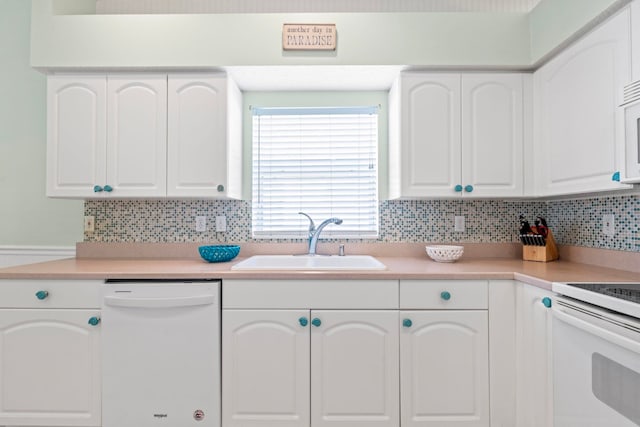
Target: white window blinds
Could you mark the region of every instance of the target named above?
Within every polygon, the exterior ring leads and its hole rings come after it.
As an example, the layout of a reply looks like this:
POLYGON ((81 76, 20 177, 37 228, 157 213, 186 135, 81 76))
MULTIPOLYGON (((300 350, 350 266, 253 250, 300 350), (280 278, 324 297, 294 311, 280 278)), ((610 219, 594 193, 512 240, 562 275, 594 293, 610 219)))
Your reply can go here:
POLYGON ((342 225, 330 225, 324 229, 322 236, 365 238, 374 238, 378 236, 378 163, 377 155, 378 139, 378 107, 346 107, 342 108, 253 108, 253 181, 252 226, 253 238, 307 238, 309 220, 297 213, 302 211, 311 216, 318 226, 325 219, 336 217, 343 219, 342 225))

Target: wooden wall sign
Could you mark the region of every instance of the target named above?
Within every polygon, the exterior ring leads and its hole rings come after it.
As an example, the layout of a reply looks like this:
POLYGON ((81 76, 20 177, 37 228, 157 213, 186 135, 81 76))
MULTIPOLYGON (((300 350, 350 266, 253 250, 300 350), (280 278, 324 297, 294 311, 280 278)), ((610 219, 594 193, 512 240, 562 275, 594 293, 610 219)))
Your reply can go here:
POLYGON ((335 50, 337 42, 336 33, 336 24, 283 24, 282 40, 283 46, 283 50, 335 50))

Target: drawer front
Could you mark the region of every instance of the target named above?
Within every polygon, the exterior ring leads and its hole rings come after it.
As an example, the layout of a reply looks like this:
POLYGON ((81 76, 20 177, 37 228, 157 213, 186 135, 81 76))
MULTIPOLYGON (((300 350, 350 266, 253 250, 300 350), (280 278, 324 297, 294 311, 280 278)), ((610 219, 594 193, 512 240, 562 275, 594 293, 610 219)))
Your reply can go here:
POLYGON ((488 281, 476 280, 400 280, 400 309, 488 309, 488 281))
POLYGON ((0 280, 0 308, 100 308, 101 304, 100 290, 101 280, 33 280, 0 280))
POLYGON ((223 280, 223 293, 222 302, 223 308, 232 309, 247 309, 256 308, 279 309, 299 309, 303 308, 326 309, 398 309, 398 280, 223 280))

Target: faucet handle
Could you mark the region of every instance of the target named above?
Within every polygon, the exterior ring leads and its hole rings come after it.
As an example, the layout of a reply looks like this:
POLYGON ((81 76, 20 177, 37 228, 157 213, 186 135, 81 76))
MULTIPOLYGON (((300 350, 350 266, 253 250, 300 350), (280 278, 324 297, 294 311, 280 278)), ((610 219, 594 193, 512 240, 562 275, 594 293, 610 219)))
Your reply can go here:
POLYGON ((310 222, 309 228, 309 232, 312 233, 315 231, 315 224, 312 218, 307 214, 303 212, 298 212, 299 214, 304 216, 308 218, 310 222))

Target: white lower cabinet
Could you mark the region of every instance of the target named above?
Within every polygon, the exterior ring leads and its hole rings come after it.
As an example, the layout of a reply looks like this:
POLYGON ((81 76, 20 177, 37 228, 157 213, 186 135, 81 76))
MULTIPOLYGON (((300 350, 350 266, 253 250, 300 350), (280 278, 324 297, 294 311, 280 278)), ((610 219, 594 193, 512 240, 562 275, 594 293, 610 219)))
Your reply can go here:
POLYGON ((19 426, 101 426, 101 408, 100 317, 97 282, 72 283, 55 281, 0 281, 0 295, 2 299, 0 311, 0 425, 19 426), (73 296, 74 290, 80 290, 78 295, 73 296), (94 308, 80 310, 79 306, 94 308))
POLYGON ((489 426, 488 349, 487 311, 446 311, 403 311, 401 315, 405 324, 401 338, 401 362, 402 426, 461 426, 489 426))
POLYGON ((398 311, 319 310, 223 310, 223 384, 222 389, 223 403, 222 426, 229 426, 372 426, 397 426, 399 409, 398 400, 398 311))
POLYGON ((401 425, 415 427, 490 427, 489 406, 488 316, 487 307, 487 281, 400 281, 401 308, 413 308, 400 311, 402 330, 400 337, 401 395, 401 425))
POLYGON ((552 315, 550 307, 553 303, 553 293, 539 288, 521 283, 517 283, 517 333, 516 337, 517 367, 518 378, 517 383, 517 427, 553 427, 553 418, 552 348, 551 339, 552 315))

